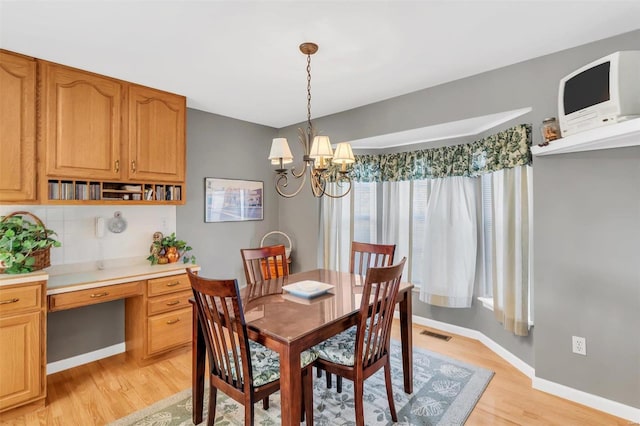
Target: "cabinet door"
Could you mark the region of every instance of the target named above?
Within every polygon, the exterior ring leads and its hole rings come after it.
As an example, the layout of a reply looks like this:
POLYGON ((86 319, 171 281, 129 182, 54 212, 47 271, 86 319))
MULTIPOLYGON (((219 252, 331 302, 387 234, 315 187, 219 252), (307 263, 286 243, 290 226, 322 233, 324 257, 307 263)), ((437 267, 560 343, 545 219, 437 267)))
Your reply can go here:
POLYGON ((26 314, 12 316, 0 319, 0 347, 4 348, 0 352, 0 412, 5 409, 28 401, 39 396, 41 391, 40 323, 42 312, 35 312, 26 314))
POLYGON ((145 180, 175 182, 183 182, 185 178, 185 125, 186 101, 183 96, 173 94, 137 85, 130 85, 129 91, 128 132, 129 153, 128 176, 130 180, 145 180))
POLYGON ((118 179, 121 175, 120 171, 122 130, 121 121, 123 94, 123 82, 67 67, 42 61, 40 65, 42 87, 42 117, 43 121, 42 134, 45 153, 46 173, 48 177, 76 177, 90 179, 118 179))
POLYGON ((0 159, 0 201, 32 201, 36 199, 36 173, 35 169, 36 161, 35 146, 36 118, 36 62, 29 58, 5 52, 0 52, 0 85, 2 94, 0 98, 0 159))

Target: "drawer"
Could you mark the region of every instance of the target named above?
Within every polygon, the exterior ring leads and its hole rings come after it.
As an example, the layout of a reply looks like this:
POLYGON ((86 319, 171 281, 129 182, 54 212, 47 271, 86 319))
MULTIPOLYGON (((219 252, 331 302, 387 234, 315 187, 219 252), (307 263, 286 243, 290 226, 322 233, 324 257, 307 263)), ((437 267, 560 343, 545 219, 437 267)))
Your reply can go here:
POLYGON ((193 297, 193 292, 189 290, 177 293, 173 293, 163 296, 149 298, 147 304, 147 315, 152 316, 161 313, 181 309, 186 307, 190 307, 189 299, 193 297))
POLYGON ((191 308, 183 308, 183 309, 157 315, 148 319, 148 353, 151 355, 191 342, 192 326, 191 327, 192 317, 192 312, 191 308))
POLYGON ((42 283, 33 283, 35 284, 23 285, 16 287, 0 287, 0 315, 11 313, 18 313, 41 308, 42 304, 42 283))
POLYGON ((190 282, 187 274, 180 274, 171 276, 153 279, 149 279, 147 286, 148 296, 150 297, 186 290, 190 290, 191 288, 190 282))
POLYGON ((144 282, 142 281, 132 282, 94 288, 85 290, 73 291, 66 293, 51 295, 49 297, 49 311, 56 311, 90 305, 136 296, 141 296, 144 282))

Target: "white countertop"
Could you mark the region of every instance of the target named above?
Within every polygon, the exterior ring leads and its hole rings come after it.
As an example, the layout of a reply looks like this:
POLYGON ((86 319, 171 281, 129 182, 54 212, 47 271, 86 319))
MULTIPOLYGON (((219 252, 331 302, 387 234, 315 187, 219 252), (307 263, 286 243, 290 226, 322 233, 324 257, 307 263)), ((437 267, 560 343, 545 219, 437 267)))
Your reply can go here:
POLYGON ((109 261, 104 261, 101 265, 103 269, 98 269, 96 262, 71 265, 56 265, 43 270, 25 274, 12 275, 8 274, 0 274, 0 286, 44 280, 48 280, 47 285, 47 295, 57 294, 134 281, 180 274, 185 272, 188 267, 197 270, 201 270, 198 265, 179 263, 160 265, 152 265, 144 259, 135 258, 133 259, 120 259, 109 261))

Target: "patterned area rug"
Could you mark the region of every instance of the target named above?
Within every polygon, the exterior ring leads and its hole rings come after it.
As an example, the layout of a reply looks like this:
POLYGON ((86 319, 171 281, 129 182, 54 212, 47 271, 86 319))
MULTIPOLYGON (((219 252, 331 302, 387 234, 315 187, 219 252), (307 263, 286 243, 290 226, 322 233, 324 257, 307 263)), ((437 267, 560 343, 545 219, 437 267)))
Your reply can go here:
MULTIPOLYGON (((400 344, 392 340, 392 377, 395 402, 400 425, 463 425, 493 376, 493 372, 430 351, 414 348, 414 393, 410 395, 404 394, 400 344)), ((192 408, 191 389, 187 389, 140 411, 114 422, 109 426, 183 426, 192 425, 191 418, 192 408)), ((352 425, 355 420, 353 390, 353 383, 343 379, 343 391, 339 395, 335 390, 335 383, 333 389, 326 389, 325 377, 317 379, 314 371, 314 423, 318 425, 352 425)), ((365 424, 370 425, 393 425, 388 408, 383 371, 381 370, 365 381, 364 392, 365 410, 365 424)), ((243 426, 244 407, 218 391, 215 425, 243 426)), ((255 405, 256 425, 280 425, 280 407, 279 392, 270 396, 270 409, 265 411, 260 402, 255 405)), ((205 396, 205 420, 208 401, 205 396)))

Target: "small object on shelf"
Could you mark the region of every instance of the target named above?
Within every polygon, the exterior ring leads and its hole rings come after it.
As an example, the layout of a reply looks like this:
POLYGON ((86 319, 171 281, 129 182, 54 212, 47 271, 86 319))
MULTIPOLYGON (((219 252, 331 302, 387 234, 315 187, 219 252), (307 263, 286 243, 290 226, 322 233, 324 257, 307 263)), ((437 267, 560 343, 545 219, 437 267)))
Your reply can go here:
POLYGON ((560 130, 559 125, 555 117, 551 117, 543 120, 543 122, 540 128, 542 136, 543 142, 542 144, 539 144, 539 146, 544 146, 548 145, 552 141, 558 139, 560 136, 560 130))

